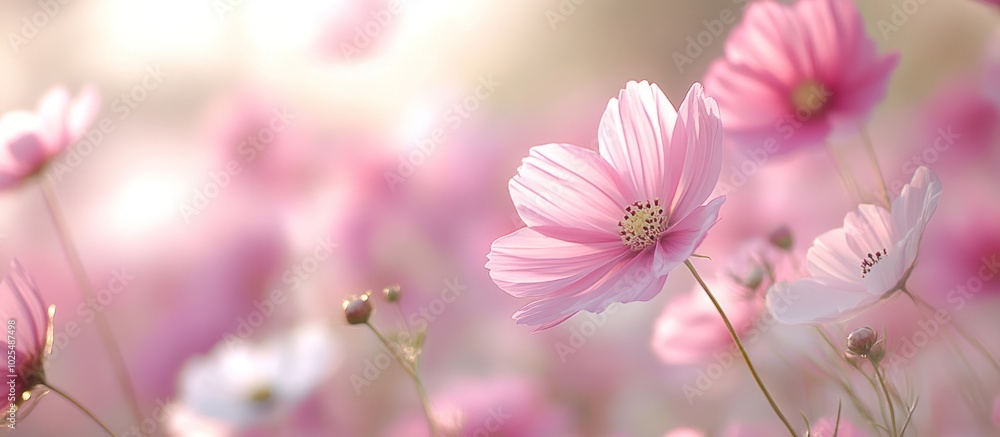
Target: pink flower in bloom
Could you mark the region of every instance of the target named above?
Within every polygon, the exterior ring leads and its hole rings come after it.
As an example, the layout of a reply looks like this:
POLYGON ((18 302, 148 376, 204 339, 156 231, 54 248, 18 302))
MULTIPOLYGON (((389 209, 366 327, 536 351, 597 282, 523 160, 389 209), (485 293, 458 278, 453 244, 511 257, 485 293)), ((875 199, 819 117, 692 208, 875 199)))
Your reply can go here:
POLYGON ((55 88, 47 93, 41 100, 36 112, 17 110, 7 112, 0 119, 0 162, 0 189, 10 188, 16 186, 25 179, 40 172, 49 161, 81 137, 91 122, 98 108, 98 99, 96 90, 87 87, 73 102, 67 90, 63 88, 55 88))
MULTIPOLYGON (((3 396, 2 408, 7 411, 13 402, 19 409, 28 400, 37 398, 38 393, 30 393, 34 388, 44 383, 44 359, 51 350, 51 318, 54 313, 54 306, 47 309, 42 302, 36 285, 25 269, 17 260, 11 262, 10 270, 0 286, 0 295, 6 304, 0 307, 0 316, 6 321, 8 337, 13 336, 15 385, 12 389, 16 397, 13 401, 7 396, 3 396)), ((17 417, 22 418, 24 413, 19 413, 17 417)))
POLYGON ((807 254, 807 268, 811 277, 796 281, 776 284, 768 291, 767 304, 776 319, 785 323, 802 324, 835 322, 846 320, 902 289, 916 262, 919 245, 926 225, 935 211, 941 192, 941 185, 936 175, 925 167, 919 167, 909 184, 904 186, 900 196, 892 201, 890 211, 879 205, 863 204, 845 217, 844 227, 829 231, 817 237, 807 254), (777 311, 779 301, 782 309, 777 311))
POLYGON ((726 134, 741 146, 761 148, 781 153, 824 141, 835 130, 856 128, 866 120, 874 106, 884 98, 891 74, 898 62, 897 54, 879 57, 874 43, 866 33, 860 15, 850 0, 801 0, 792 6, 769 0, 750 3, 740 25, 733 30, 726 43, 725 56, 711 65, 704 79, 706 90, 717 99, 722 112, 726 117, 726 134))
POLYGON ((551 144, 533 147, 508 187, 519 215, 527 226, 494 241, 487 266, 495 283, 512 296, 535 299, 512 316, 518 323, 550 328, 583 310, 599 313, 615 302, 648 301, 662 289, 669 271, 692 255, 716 221, 724 196, 703 205, 717 184, 721 168, 721 125, 717 104, 704 94, 702 86, 694 83, 677 112, 656 84, 629 82, 617 99, 611 99, 599 125, 599 152, 564 144, 551 144))

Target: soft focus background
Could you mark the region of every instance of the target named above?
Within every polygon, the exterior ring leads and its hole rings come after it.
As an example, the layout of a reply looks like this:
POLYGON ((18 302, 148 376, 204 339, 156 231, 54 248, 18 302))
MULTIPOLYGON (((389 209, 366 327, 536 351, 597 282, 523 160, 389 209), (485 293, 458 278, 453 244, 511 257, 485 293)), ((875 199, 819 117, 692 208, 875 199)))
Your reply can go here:
MULTIPOLYGON (((134 424, 94 324, 95 310, 108 316, 149 422, 145 434, 187 434, 157 409, 177 402, 178 377, 185 363, 233 335, 257 342, 304 320, 323 320, 337 339, 336 358, 323 383, 299 407, 247 435, 397 436, 426 434, 415 390, 403 371, 391 364, 370 331, 345 324, 340 302, 347 296, 397 283, 403 290, 400 312, 376 295, 376 325, 391 332, 427 327, 420 372, 432 398, 457 404, 470 435, 521 435, 654 436, 687 425, 717 435, 740 426, 750 435, 778 435, 781 428, 739 361, 724 347, 719 357, 687 364, 663 364, 652 347, 655 322, 669 301, 693 291, 693 278, 682 268, 672 273, 664 291, 651 302, 623 305, 599 316, 579 314, 556 328, 534 334, 509 318, 523 303, 496 288, 484 267, 492 240, 521 226, 507 193, 507 182, 531 146, 555 141, 595 148, 597 124, 608 100, 631 79, 656 81, 676 104, 722 50, 729 24, 717 28, 713 21, 742 11, 743 1, 479 0, 291 0, 147 0, 9 1, 0 4, 0 27, 8 44, 0 52, 0 109, 34 108, 41 94, 55 85, 98 87, 102 100, 97 122, 107 119, 109 133, 94 130, 50 171, 95 290, 126 277, 123 289, 83 303, 34 183, 0 195, 0 259, 19 258, 35 276, 44 298, 58 306, 55 352, 49 363, 48 379, 72 393, 122 434, 134 424), (281 289, 290 298, 261 316, 272 291, 281 289), (261 137, 259 150, 240 143, 261 137), (240 174, 225 173, 234 162, 240 174)), ((886 32, 901 1, 858 2, 868 29, 883 51, 901 51, 902 61, 870 126, 882 168, 896 191, 920 163, 937 171, 945 185, 941 206, 928 229, 912 288, 937 303, 1000 251, 1000 100, 989 99, 979 85, 998 80, 1000 9, 977 1, 927 0, 886 32), (939 130, 951 128, 960 138, 944 152, 932 148, 939 130)), ((771 158, 749 173, 737 169, 749 157, 733 149, 722 174, 729 200, 700 252, 722 260, 749 240, 785 224, 792 230, 799 261, 815 235, 836 226, 855 205, 823 150, 771 158)), ((830 352, 811 329, 764 325, 749 347, 765 379, 795 423, 834 415, 843 393, 815 370, 830 352)), ((968 376, 943 346, 932 341, 898 374, 900 384, 924 395, 913 420, 922 435, 996 435, 989 413, 964 402, 968 376)), ((54 395, 18 423, 18 435, 100 435, 96 426, 54 395)), ((955 317, 996 351, 999 280, 992 280, 955 317)), ((913 305, 901 300, 865 318, 872 326, 890 326, 890 350, 916 329, 913 305)), ((875 181, 857 138, 837 143, 859 176, 875 181)), ((980 397, 989 406, 998 392, 998 374, 980 362, 980 397)), ((837 341, 862 321, 833 328, 837 341)), ((719 262, 699 261, 703 274, 711 277, 719 262)), ((845 401, 844 417, 863 424, 845 401)))

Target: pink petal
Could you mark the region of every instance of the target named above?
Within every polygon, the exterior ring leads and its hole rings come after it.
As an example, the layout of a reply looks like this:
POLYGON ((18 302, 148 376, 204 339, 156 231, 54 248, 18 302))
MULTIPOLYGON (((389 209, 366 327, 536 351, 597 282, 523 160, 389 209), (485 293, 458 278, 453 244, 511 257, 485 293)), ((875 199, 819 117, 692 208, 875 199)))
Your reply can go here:
POLYGON ((26 333, 17 335, 17 352, 24 355, 18 362, 26 362, 39 355, 44 344, 47 330, 47 311, 40 298, 38 290, 30 276, 24 268, 17 260, 13 260, 10 265, 10 269, 4 278, 0 290, 5 302, 0 309, 4 320, 16 320, 16 331, 26 333))
POLYGON ((96 87, 89 86, 79 93, 72 105, 67 116, 67 131, 69 144, 75 143, 85 132, 92 122, 98 111, 100 106, 100 98, 96 87))
POLYGON ((707 235, 708 230, 717 222, 720 209, 725 200, 724 196, 715 199, 707 205, 697 207, 692 212, 669 228, 660 239, 655 250, 653 266, 655 273, 664 275, 691 256, 707 235))
POLYGON ((677 113, 670 102, 657 85, 644 82, 628 82, 625 89, 620 92, 618 99, 611 99, 601 120, 598 134, 600 154, 618 171, 620 177, 631 189, 634 197, 628 202, 652 200, 662 194, 668 149, 666 136, 674 129, 677 113))
MULTIPOLYGON (((674 298, 666 305, 655 326, 652 342, 653 349, 662 362, 674 364, 690 364, 711 358, 712 354, 728 350, 734 346, 729 333, 716 309, 700 286, 696 285, 690 292, 674 298)), ((737 332, 741 334, 751 326, 761 310, 761 306, 739 294, 746 291, 742 287, 730 280, 723 278, 709 278, 706 283, 722 306, 737 332)))
POLYGON ((50 154, 54 154, 66 147, 68 139, 67 134, 66 116, 70 108, 70 96, 67 90, 62 87, 58 87, 51 90, 42 97, 37 111, 40 122, 40 133, 46 144, 50 154))
POLYGON ((510 180, 509 188, 511 197, 522 220, 529 226, 551 226, 575 228, 604 234, 606 241, 618 240, 618 223, 624 216, 624 207, 630 203, 623 197, 619 178, 614 169, 596 153, 590 150, 566 144, 549 144, 531 148, 529 156, 525 158, 515 177, 510 180))
POLYGON ((506 292, 516 297, 537 297, 556 292, 565 287, 570 285, 624 255, 629 249, 619 241, 603 242, 574 242, 556 238, 546 232, 547 228, 522 228, 509 235, 500 238, 494 242, 486 265, 494 282, 506 292))
POLYGON ((814 324, 844 321, 856 315, 869 306, 879 301, 880 296, 871 295, 858 284, 852 284, 824 278, 807 278, 798 281, 774 284, 767 292, 766 303, 771 314, 780 322, 790 324, 814 324))
POLYGON ((824 233, 815 239, 807 254, 807 269, 812 276, 826 280, 836 280, 848 283, 856 283, 860 286, 861 276, 861 261, 847 243, 847 238, 844 228, 837 228, 824 233))
POLYGON ((717 185, 722 166, 722 126, 718 106, 712 98, 705 96, 704 89, 696 82, 690 89, 679 110, 679 118, 671 138, 671 147, 686 143, 686 153, 683 161, 672 160, 668 171, 672 176, 681 175, 675 187, 671 186, 667 187, 673 198, 674 202, 670 212, 671 223, 686 216, 695 208, 702 205, 717 185))
POLYGON ((651 256, 646 252, 638 255, 626 254, 574 283, 551 294, 551 296, 530 303, 515 313, 513 317, 519 324, 542 325, 539 330, 551 327, 579 311, 586 311, 600 313, 613 303, 619 302, 646 301, 657 295, 665 283, 667 276, 658 276, 653 273, 651 256))

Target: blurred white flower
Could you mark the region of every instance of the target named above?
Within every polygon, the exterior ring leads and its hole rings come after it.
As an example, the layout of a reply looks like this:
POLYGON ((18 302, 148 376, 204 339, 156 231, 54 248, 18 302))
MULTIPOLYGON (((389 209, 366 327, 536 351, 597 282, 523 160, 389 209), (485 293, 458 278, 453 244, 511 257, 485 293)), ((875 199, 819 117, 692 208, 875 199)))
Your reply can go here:
POLYGON ((194 358, 187 363, 180 373, 180 399, 183 408, 196 415, 237 428, 252 427, 268 421, 291 411, 312 393, 339 362, 336 344, 327 327, 319 323, 303 325, 258 344, 225 342, 219 345, 207 356, 194 358))

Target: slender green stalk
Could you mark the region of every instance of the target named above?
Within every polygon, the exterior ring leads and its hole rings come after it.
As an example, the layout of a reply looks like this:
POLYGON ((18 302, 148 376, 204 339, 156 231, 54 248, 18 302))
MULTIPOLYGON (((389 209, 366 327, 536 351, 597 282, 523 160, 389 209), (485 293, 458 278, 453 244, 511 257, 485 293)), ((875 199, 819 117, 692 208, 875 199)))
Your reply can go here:
POLYGON ((435 437, 438 435, 434 423, 433 414, 427 394, 422 382, 415 368, 401 358, 399 353, 394 349, 391 343, 374 325, 369 322, 364 322, 379 339, 404 370, 412 379, 416 387, 420 401, 427 419, 429 432, 431 437, 435 437))
POLYGON ((93 413, 90 411, 79 402, 61 390, 47 383, 44 385, 54 392, 58 394, 71 403, 97 423, 110 435, 114 437, 116 434, 102 421, 93 413))
POLYGON ((867 150, 873 166, 875 170, 881 187, 883 200, 886 202, 887 209, 891 205, 891 201, 889 197, 889 193, 885 179, 880 168, 868 130, 865 127, 861 132, 862 138, 867 150))
POLYGON ((915 400, 912 406, 908 410, 907 416, 900 431, 900 436, 903 436, 907 428, 911 422, 912 417, 916 407, 919 401, 919 397, 915 399, 915 400))
POLYGON ((797 433, 777 405, 758 374, 749 357, 738 335, 732 325, 729 319, 713 294, 703 280, 693 265, 689 260, 685 260, 685 264, 712 302, 723 320, 732 338, 740 351, 744 361, 748 367, 755 381, 769 403, 773 410, 789 431, 792 437, 797 437, 797 433))
MULTIPOLYGON (((39 177, 39 183, 43 198, 53 223, 54 228, 61 243, 66 257, 73 273, 84 301, 95 299, 92 285, 87 274, 81 258, 71 236, 68 225, 61 210, 55 188, 50 179, 46 177, 39 177)), ((99 335, 108 352, 115 376, 125 395, 130 409, 136 424, 143 422, 143 415, 120 348, 112 332, 110 325, 102 312, 98 311, 95 318, 99 335)))
POLYGON ((894 404, 891 396, 890 395, 882 373, 877 362, 872 361, 875 373, 886 399, 888 405, 890 416, 892 432, 892 436, 900 436, 898 435, 894 409, 894 404))

